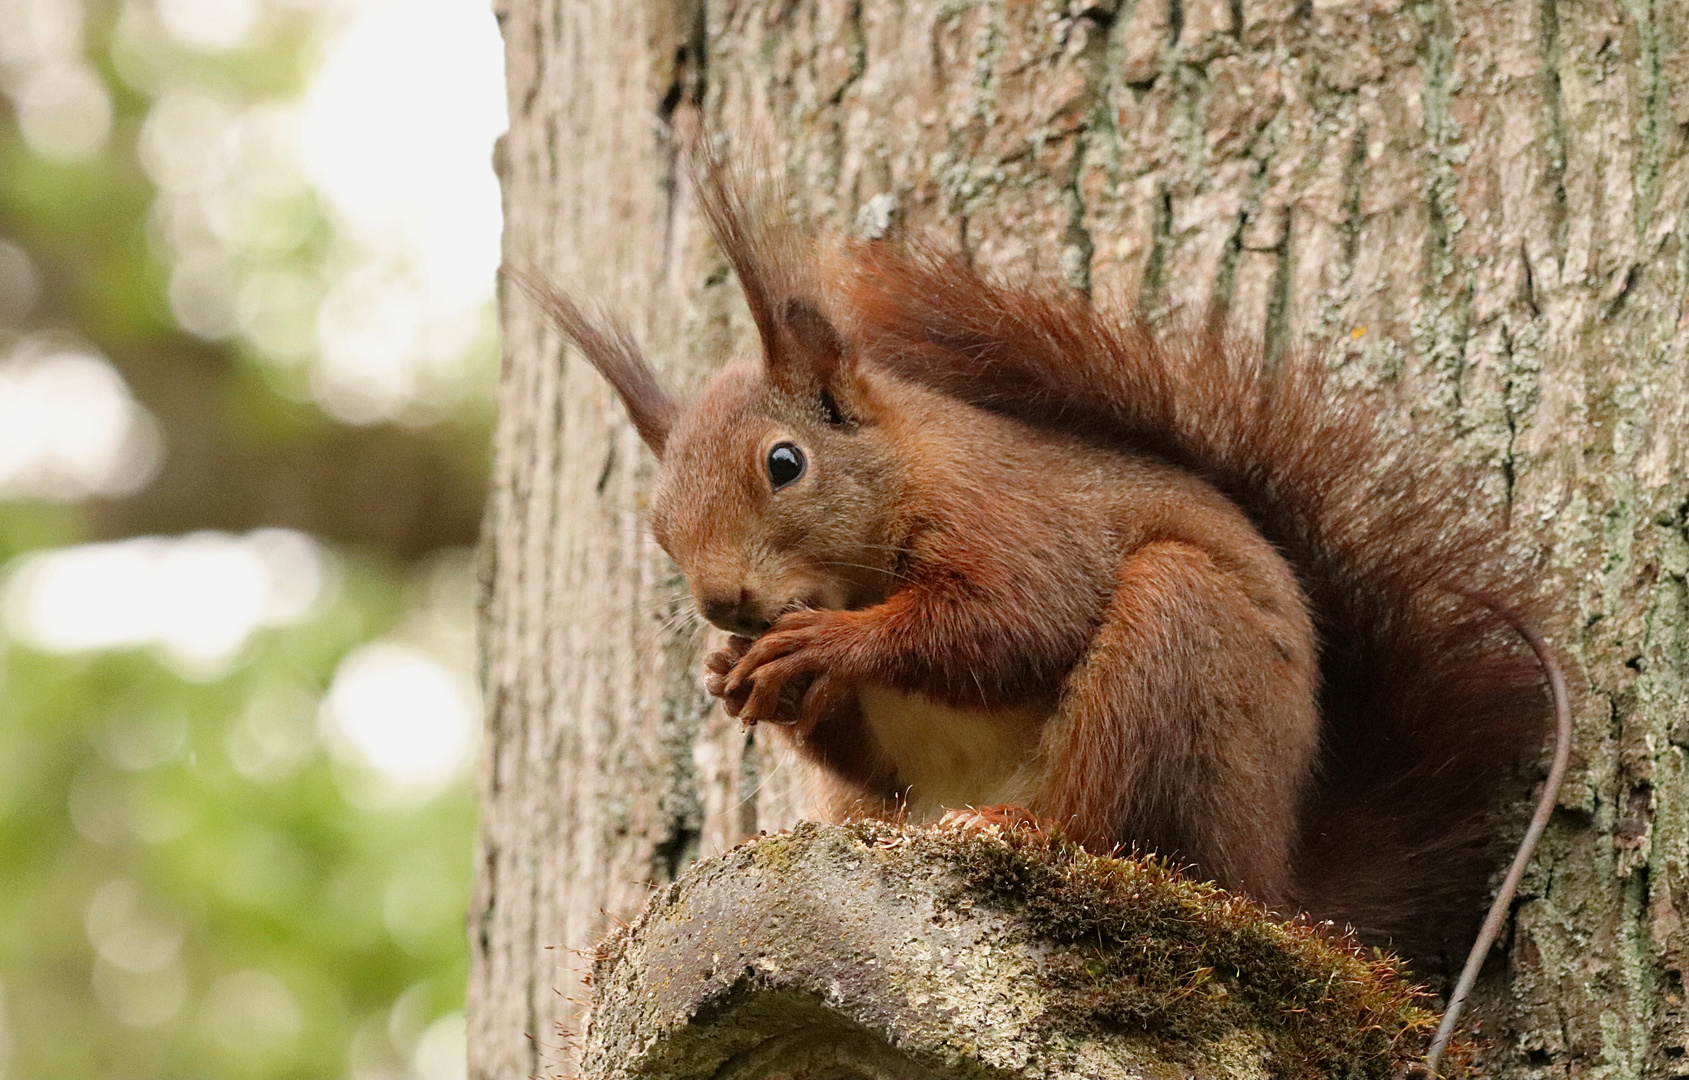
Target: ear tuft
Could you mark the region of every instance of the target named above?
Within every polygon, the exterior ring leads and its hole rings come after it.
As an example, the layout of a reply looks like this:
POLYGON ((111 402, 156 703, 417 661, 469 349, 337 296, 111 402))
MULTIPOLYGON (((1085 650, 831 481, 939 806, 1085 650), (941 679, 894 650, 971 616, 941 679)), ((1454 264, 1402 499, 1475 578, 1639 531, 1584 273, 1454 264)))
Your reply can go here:
POLYGON ((668 433, 680 411, 678 405, 663 387, 626 329, 612 321, 590 319, 569 296, 532 267, 507 265, 500 272, 538 304, 563 336, 575 344, 594 368, 606 379, 623 403, 643 441, 661 458, 668 433))
POLYGON ((777 211, 784 199, 772 170, 761 170, 729 158, 723 141, 699 135, 687 149, 686 164, 701 214, 713 239, 732 265, 765 348, 770 349, 779 329, 778 297, 791 291, 792 275, 800 262, 801 243, 777 211))
POLYGON ((843 336, 813 301, 800 297, 789 297, 782 303, 782 335, 785 339, 779 352, 796 354, 780 356, 779 364, 786 367, 797 366, 806 369, 808 380, 826 386, 832 382, 848 358, 849 348, 843 336))

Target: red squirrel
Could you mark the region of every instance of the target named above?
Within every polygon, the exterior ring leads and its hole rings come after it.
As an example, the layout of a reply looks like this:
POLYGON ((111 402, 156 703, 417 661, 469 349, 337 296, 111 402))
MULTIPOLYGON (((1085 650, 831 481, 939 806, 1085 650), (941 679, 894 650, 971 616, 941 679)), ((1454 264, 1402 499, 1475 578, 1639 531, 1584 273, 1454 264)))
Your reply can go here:
POLYGON ((731 362, 687 405, 668 394, 627 333, 594 321, 534 273, 508 271, 612 385, 660 465, 649 519, 658 542, 677 562, 705 619, 736 636, 706 660, 706 687, 743 721, 777 723, 817 771, 823 814, 933 818, 948 810, 1008 803, 1100 853, 1126 847, 1159 853, 1277 910, 1327 918, 1422 961, 1471 932, 1496 855, 1489 816, 1504 780, 1541 746, 1548 714, 1536 662, 1510 629, 1535 619, 1533 591, 1502 555, 1503 531, 1478 510, 1473 477, 1414 447, 1387 440, 1365 402, 1329 387, 1319 362, 1294 355, 1269 364, 1258 348, 1212 332, 1157 332, 1138 316, 1110 317, 1081 296, 997 283, 954 255, 875 242, 812 243, 752 212, 723 167, 699 173, 702 212, 738 276, 761 339, 762 356, 731 362))

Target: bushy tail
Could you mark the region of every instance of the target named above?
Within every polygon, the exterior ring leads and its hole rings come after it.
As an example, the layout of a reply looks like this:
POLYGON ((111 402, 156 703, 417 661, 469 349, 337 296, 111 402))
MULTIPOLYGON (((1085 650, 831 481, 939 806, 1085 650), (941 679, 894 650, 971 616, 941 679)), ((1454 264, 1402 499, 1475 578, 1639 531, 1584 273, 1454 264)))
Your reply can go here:
POLYGON ((1296 569, 1321 635, 1323 746, 1319 774, 1302 810, 1297 872, 1301 897, 1310 914, 1343 923, 1424 963, 1462 952, 1481 913, 1487 878, 1500 861, 1492 816, 1497 794, 1542 744, 1549 714, 1540 669, 1509 626, 1536 622, 1529 577, 1504 557, 1503 527, 1484 514, 1474 480, 1441 457, 1382 437, 1375 413, 1358 396, 1334 392, 1318 362, 1295 356, 1269 366, 1258 349, 1213 334, 1156 335, 1142 320, 1104 316, 1081 298, 1016 290, 994 284, 954 257, 861 243, 828 255, 834 313, 869 361, 960 398, 1031 422, 1151 452, 1205 477, 1239 504, 1296 569))

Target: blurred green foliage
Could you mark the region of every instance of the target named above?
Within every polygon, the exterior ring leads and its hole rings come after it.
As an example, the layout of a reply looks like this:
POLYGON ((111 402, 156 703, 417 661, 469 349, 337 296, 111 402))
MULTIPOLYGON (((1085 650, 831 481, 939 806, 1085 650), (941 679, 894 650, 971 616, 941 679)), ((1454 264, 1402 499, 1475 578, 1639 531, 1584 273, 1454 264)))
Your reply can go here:
MULTIPOLYGON (((0 732, 0 908, 0 969, 4 974, 12 1075, 23 1077, 320 1077, 346 1074, 349 1048, 362 1026, 389 1037, 394 1004, 411 988, 412 1040, 426 1022, 460 1007, 464 972, 463 926, 474 815, 463 783, 418 806, 368 808, 350 804, 335 763, 314 743, 314 704, 346 650, 392 626, 405 594, 403 575, 392 565, 372 558, 350 568, 335 601, 301 625, 261 631, 247 644, 245 658, 224 678, 202 683, 182 679, 144 650, 55 657, 11 643, 0 646, 0 689, 6 713, 0 732), (303 752, 272 765, 269 776, 235 767, 243 718, 264 708, 291 713, 272 719, 295 726, 303 752), (115 883, 133 883, 141 901, 106 932, 132 935, 138 971, 126 971, 97 956, 94 900, 115 883), (219 1004, 205 992, 226 976, 250 970, 278 977, 299 1009, 295 1022, 263 1001, 219 1004), (154 936, 180 937, 179 950, 147 946, 154 936), (231 1039, 228 1022, 253 1029, 231 1039)), ((363 1049, 378 1072, 385 1046, 363 1049)))
MULTIPOLYGON (((336 543, 338 587, 300 623, 256 631, 224 674, 188 679, 150 648, 58 655, 0 638, 0 1078, 303 1077, 452 1076, 450 1016, 461 1009, 475 805, 466 778, 419 802, 369 796, 369 780, 329 753, 317 731, 317 705, 342 659, 360 645, 390 633, 432 600, 416 557, 469 539, 464 520, 414 536, 305 522, 336 543)), ((237 338, 210 343, 184 334, 170 314, 168 257, 147 234, 156 192, 136 159, 136 140, 153 100, 134 72, 163 71, 247 101, 298 94, 319 36, 312 8, 296 5, 233 52, 193 50, 156 38, 151 52, 113 36, 124 4, 88 3, 84 53, 108 86, 113 112, 110 138, 95 155, 65 164, 35 154, 0 101, 0 236, 27 251, 41 275, 42 298, 27 329, 71 333, 101 349, 164 423, 168 454, 192 455, 194 432, 233 426, 241 437, 293 460, 317 447, 344 459, 343 445, 438 446, 475 506, 483 479, 489 394, 468 394, 428 428, 350 432, 312 405, 299 368, 273 364, 237 338), (174 404, 148 395, 190 367, 210 390, 174 404)), ((27 552, 123 533, 112 521, 150 520, 145 489, 123 506, 0 502, 0 567, 27 552)), ((308 267, 323 254, 332 226, 308 197, 269 210, 310 218, 282 230, 296 239, 269 257, 308 267)), ((187 527, 232 526, 215 506, 227 477, 203 487, 203 522, 178 484, 167 519, 187 527)), ((372 475, 370 486, 403 488, 407 479, 372 475)), ((369 453, 369 469, 393 459, 369 453)), ((428 486, 410 496, 427 507, 428 486)))

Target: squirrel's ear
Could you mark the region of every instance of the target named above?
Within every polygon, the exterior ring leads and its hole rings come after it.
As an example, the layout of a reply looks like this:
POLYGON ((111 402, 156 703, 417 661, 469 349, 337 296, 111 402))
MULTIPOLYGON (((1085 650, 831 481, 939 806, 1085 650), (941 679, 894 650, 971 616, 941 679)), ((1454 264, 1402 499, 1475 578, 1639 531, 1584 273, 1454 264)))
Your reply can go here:
POLYGON ((625 406, 642 440, 661 458, 667 437, 680 407, 658 381, 652 369, 626 329, 613 321, 596 321, 587 317, 571 299, 532 268, 507 266, 501 271, 544 310, 558 330, 578 347, 591 365, 606 379, 625 406))
POLYGON ((837 400, 850 398, 848 385, 852 371, 852 355, 848 342, 816 304, 807 298, 790 297, 780 305, 775 340, 765 343, 766 364, 770 382, 785 392, 799 395, 817 393, 826 401, 835 402, 826 407, 835 412, 837 400))

